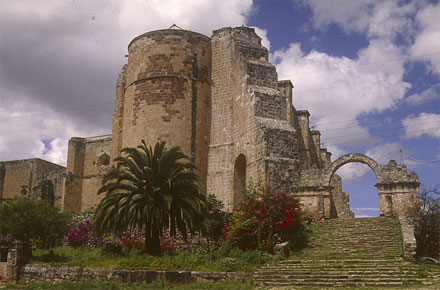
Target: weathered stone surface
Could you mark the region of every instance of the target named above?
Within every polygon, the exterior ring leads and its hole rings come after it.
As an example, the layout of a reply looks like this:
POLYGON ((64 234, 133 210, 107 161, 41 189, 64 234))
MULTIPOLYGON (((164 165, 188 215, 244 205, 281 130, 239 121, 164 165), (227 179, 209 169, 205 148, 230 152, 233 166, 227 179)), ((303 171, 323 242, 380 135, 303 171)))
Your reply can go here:
POLYGON ((55 205, 61 207, 62 203, 62 197, 64 177, 66 168, 62 166, 37 158, 31 159, 17 160, 0 162, 0 200, 5 199, 10 199, 16 197, 24 197, 43 198, 55 205))
POLYGON ((25 281, 55 281, 63 279, 69 279, 75 281, 90 279, 97 280, 108 280, 127 283, 140 282, 145 282, 150 283, 154 281, 160 281, 165 280, 174 283, 207 282, 221 282, 232 281, 240 283, 244 283, 251 278, 252 273, 244 272, 214 272, 192 271, 169 271, 147 270, 132 270, 110 269, 71 267, 53 267, 43 264, 38 265, 26 264, 21 268, 20 275, 20 280, 25 281))

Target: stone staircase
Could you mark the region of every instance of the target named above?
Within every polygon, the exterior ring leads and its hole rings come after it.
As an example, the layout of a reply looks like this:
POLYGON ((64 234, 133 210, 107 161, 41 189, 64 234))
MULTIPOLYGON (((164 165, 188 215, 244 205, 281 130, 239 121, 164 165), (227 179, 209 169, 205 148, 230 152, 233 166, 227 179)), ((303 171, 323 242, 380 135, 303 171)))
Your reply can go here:
POLYGON ((290 259, 282 261, 276 264, 263 267, 254 273, 254 283, 258 286, 308 286, 325 287, 354 286, 358 287, 369 286, 387 287, 392 286, 405 286, 409 284, 429 284, 436 281, 440 282, 440 269, 422 267, 415 263, 402 259, 402 245, 400 227, 397 219, 379 217, 381 218, 370 218, 321 221, 312 226, 312 232, 308 247, 290 257, 290 259))

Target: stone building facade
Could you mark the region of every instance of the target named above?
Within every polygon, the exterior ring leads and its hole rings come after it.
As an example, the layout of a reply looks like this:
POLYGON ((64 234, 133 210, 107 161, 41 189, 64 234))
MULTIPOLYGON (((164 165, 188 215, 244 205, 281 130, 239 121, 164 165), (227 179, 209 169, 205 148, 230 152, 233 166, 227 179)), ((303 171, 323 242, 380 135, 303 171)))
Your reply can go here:
POLYGON ((0 162, 0 200, 5 200, 10 199, 16 196, 40 198, 46 200, 50 203, 57 206, 62 207, 62 200, 64 189, 64 176, 66 171, 65 167, 37 158, 32 159, 18 160, 0 162))
POLYGON ((333 171, 326 184, 316 185, 311 180, 319 176, 329 177, 323 173, 332 168, 331 153, 320 147, 320 132, 309 128, 309 111, 295 109, 293 102, 293 84, 288 80, 279 80, 275 67, 269 62, 267 49, 261 45, 261 39, 251 27, 226 28, 215 30, 210 38, 198 33, 182 30, 159 30, 146 33, 133 39, 128 46, 128 63, 123 67, 116 84, 116 98, 111 135, 85 138, 74 137, 69 141, 68 158, 61 194, 63 208, 81 211, 95 208, 100 200, 96 193, 101 184, 100 180, 124 147, 135 147, 143 140, 152 146, 158 141, 166 141, 168 146, 180 146, 196 165, 205 191, 216 195, 229 208, 240 198, 246 183, 259 182, 276 190, 290 191, 307 177, 305 193, 300 195, 306 209, 318 218, 327 217, 352 217, 348 202, 348 195, 342 191, 341 180, 333 171))

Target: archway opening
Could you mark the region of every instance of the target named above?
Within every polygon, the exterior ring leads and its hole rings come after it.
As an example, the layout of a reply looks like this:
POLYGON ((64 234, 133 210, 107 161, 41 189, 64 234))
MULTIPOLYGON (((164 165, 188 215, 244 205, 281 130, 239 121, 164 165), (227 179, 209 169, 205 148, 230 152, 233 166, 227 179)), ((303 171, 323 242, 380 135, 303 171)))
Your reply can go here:
POLYGON ((369 217, 376 217, 380 216, 378 189, 374 186, 377 184, 377 177, 374 171, 367 165, 359 162, 350 162, 337 169, 331 180, 333 201, 332 206, 332 216, 339 218, 345 218, 354 217, 358 218, 369 217))
POLYGON ((233 197, 232 199, 234 203, 238 203, 242 198, 245 191, 246 185, 246 157, 242 154, 240 154, 236 159, 234 165, 234 188, 233 197))

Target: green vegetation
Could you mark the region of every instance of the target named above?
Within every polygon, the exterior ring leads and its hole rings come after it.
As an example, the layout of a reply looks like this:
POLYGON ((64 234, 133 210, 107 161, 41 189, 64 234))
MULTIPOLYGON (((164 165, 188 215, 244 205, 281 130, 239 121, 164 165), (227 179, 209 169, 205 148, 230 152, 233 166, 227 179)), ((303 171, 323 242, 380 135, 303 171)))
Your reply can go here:
POLYGON ((92 281, 88 280, 84 281, 76 281, 65 280, 52 283, 50 282, 28 282, 8 285, 2 289, 9 290, 26 290, 30 289, 37 290, 35 289, 48 290, 89 290, 102 289, 111 290, 134 289, 164 289, 187 290, 204 290, 206 289, 215 290, 238 289, 236 290, 253 289, 252 282, 240 284, 234 282, 224 283, 201 283, 179 284, 172 284, 166 281, 149 283, 121 283, 109 281, 92 281))
POLYGON ((415 230, 415 235, 417 242, 417 249, 416 253, 418 257, 427 256, 440 259, 440 185, 433 188, 426 188, 421 185, 420 199, 412 204, 408 208, 408 216, 415 230))
POLYGON ((236 248, 226 247, 222 247, 212 251, 199 250, 194 252, 181 251, 173 255, 164 255, 160 257, 134 251, 129 256, 122 256, 109 254, 100 248, 93 248, 83 247, 79 248, 65 247, 59 247, 49 250, 37 250, 33 252, 33 256, 30 263, 37 264, 47 263, 53 266, 73 266, 103 268, 132 269, 184 270, 217 271, 253 271, 265 264, 269 263, 273 263, 285 257, 271 254, 265 252, 248 250, 244 251, 236 248))
POLYGON ((98 194, 107 193, 97 208, 95 219, 96 230, 100 234, 111 232, 118 234, 125 232, 129 229, 140 228, 144 230, 145 236, 146 251, 153 255, 161 255, 160 240, 165 228, 169 229, 171 236, 175 236, 178 229, 186 240, 187 231, 200 231, 206 234, 208 227, 208 214, 206 206, 206 197, 201 191, 199 184, 199 178, 193 171, 195 167, 179 147, 173 147, 166 151, 164 142, 156 144, 154 148, 143 143, 136 148, 124 148, 122 152, 124 156, 116 158, 117 165, 106 174, 103 179, 103 186, 99 189, 98 194))
POLYGON ((0 203, 0 233, 5 236, 9 236, 14 239, 18 239, 30 243, 33 248, 48 248, 59 244, 62 240, 69 228, 70 213, 61 213, 58 208, 47 204, 44 201, 31 198, 14 198, 14 199, 0 203))

